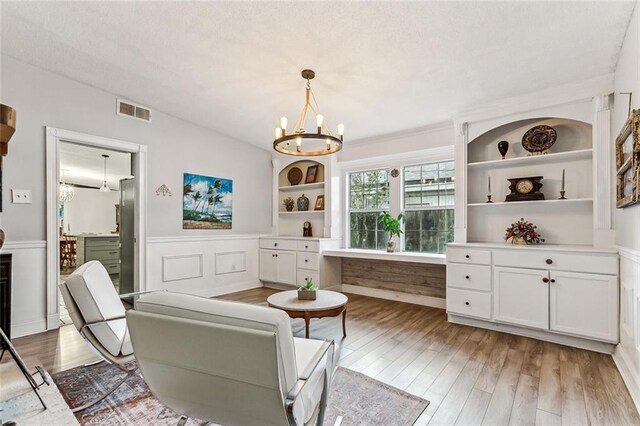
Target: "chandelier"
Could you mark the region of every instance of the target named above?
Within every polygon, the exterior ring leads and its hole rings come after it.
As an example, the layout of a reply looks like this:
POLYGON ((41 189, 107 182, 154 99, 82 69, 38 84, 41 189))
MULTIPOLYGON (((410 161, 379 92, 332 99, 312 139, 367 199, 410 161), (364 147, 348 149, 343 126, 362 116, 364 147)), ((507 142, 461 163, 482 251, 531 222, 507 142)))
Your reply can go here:
POLYGON ((59 201, 63 204, 73 199, 75 195, 75 191, 74 187, 66 183, 64 176, 65 174, 65 170, 62 170, 62 183, 59 188, 59 201))
POLYGON ((101 192, 110 192, 110 190, 107 184, 107 160, 109 157, 109 155, 103 154, 102 153, 102 157, 104 158, 104 178, 103 183, 99 190, 101 192))
POLYGON ((319 108, 314 95, 311 89, 310 82, 315 76, 315 72, 311 70, 306 69, 301 72, 303 79, 307 80, 305 91, 305 103, 291 134, 287 134, 287 126, 288 122, 286 117, 280 118, 280 127, 275 128, 275 139, 273 143, 273 148, 278 152, 289 155, 302 156, 316 156, 332 154, 341 150, 343 142, 344 128, 343 124, 338 125, 338 137, 333 136, 328 126, 324 122, 324 116, 318 112, 319 108), (314 115, 316 123, 316 133, 307 133, 304 128, 309 108, 314 115), (324 128, 325 133, 322 132, 324 128))

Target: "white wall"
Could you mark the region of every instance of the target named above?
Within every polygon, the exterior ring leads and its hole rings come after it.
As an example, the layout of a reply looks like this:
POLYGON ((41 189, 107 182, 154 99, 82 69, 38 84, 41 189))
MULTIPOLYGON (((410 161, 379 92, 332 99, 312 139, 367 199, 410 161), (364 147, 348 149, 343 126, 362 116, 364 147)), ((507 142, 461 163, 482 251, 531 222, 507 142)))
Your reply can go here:
MULTIPOLYGON (((614 141, 628 116, 628 95, 620 95, 620 92, 633 92, 632 109, 640 109, 640 4, 636 1, 636 6, 623 43, 615 74, 615 87, 614 108, 612 128, 612 142, 614 141)), ((616 226, 616 243, 620 246, 640 251, 640 203, 623 209, 616 209, 614 216, 616 226)))
MULTIPOLYGON (((640 203, 624 209, 615 209, 614 215, 616 232, 616 242, 620 250, 620 342, 614 354, 614 358, 637 407, 640 411, 640 217, 640 203)), ((640 3, 636 2, 635 8, 621 51, 615 75, 615 99, 612 130, 612 144, 626 119, 628 111, 628 97, 619 92, 634 92, 632 108, 636 109, 640 108, 640 3)))
MULTIPOLYGON (((185 240, 200 236, 225 236, 271 232, 272 176, 270 146, 266 141, 264 150, 245 144, 213 131, 162 113, 162 105, 150 105, 154 110, 152 124, 116 115, 116 95, 83 84, 2 55, 0 67, 0 100, 17 110, 17 130, 9 145, 9 154, 3 161, 3 212, 0 216, 1 226, 6 233, 7 245, 3 252, 22 251, 21 260, 15 264, 14 279, 21 278, 14 285, 13 310, 13 325, 15 333, 22 334, 40 331, 46 315, 45 298, 46 293, 44 244, 46 228, 45 207, 45 125, 100 136, 148 145, 147 204, 148 237, 180 237, 185 240), (183 171, 233 179, 233 230, 182 230, 182 177, 183 171), (10 204, 11 188, 32 190, 33 204, 10 204), (156 196, 155 191, 161 184, 166 184, 174 194, 170 197, 156 196), (37 251, 29 260, 25 256, 33 251, 37 251), (29 241, 28 249, 21 248, 29 241)), ((178 254, 182 248, 178 244, 172 248, 178 254)), ((148 259, 148 265, 157 264, 148 259)))
POLYGON ((65 203, 64 208, 64 231, 72 234, 87 233, 110 233, 116 230, 116 212, 115 205, 119 204, 119 199, 120 195, 119 191, 112 191, 108 193, 101 192, 97 189, 81 188, 75 188, 75 195, 73 199, 65 203))

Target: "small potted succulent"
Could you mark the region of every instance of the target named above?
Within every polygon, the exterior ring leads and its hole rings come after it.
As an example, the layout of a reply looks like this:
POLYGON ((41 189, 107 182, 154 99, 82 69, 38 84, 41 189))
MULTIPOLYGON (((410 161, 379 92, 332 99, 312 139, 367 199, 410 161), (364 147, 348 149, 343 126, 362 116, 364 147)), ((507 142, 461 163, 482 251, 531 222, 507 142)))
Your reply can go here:
POLYGON ((317 286, 313 282, 311 277, 305 277, 305 285, 300 287, 298 290, 298 300, 316 300, 317 292, 317 286))
POLYGON ((521 218, 520 220, 512 224, 507 228, 505 236, 505 241, 511 240, 512 244, 524 244, 528 245, 539 244, 545 241, 537 230, 537 226, 521 218))
POLYGON ((283 204, 284 203, 287 212, 293 211, 294 205, 295 203, 293 198, 289 197, 288 197, 283 200, 283 204))
POLYGON ((393 218, 388 212, 384 212, 379 214, 378 220, 382 222, 384 231, 389 234, 389 239, 387 243, 387 252, 391 253, 395 251, 397 244, 398 243, 394 240, 394 236, 400 236, 403 232, 401 223, 403 219, 403 214, 399 214, 397 218, 393 218))

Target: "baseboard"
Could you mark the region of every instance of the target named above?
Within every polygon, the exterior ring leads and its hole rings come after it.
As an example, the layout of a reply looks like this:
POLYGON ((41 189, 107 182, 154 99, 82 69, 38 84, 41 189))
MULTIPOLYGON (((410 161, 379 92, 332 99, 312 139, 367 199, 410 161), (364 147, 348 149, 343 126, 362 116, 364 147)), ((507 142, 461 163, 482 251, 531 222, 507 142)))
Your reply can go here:
POLYGON ((611 343, 602 342, 570 336, 560 335, 543 331, 524 328, 507 324, 489 322, 482 320, 452 314, 448 314, 448 321, 453 323, 488 329, 501 332, 528 337, 550 342, 579 348, 607 354, 612 354, 616 346, 611 343))
POLYGON ((47 324, 47 330, 50 330, 59 328, 60 324, 60 317, 59 313, 55 313, 55 314, 48 315, 46 320, 47 324))
POLYGON ((640 379, 639 375, 635 374, 631 367, 632 363, 629 362, 627 355, 620 345, 618 346, 612 356, 618 370, 629 392, 637 410, 640 412, 640 379))
POLYGON ((355 294, 378 298, 432 307, 441 309, 445 309, 446 303, 445 299, 421 295, 418 295, 373 288, 352 285, 346 284, 342 284, 341 288, 342 292, 355 294))
POLYGON ((212 297, 253 289, 262 287, 262 283, 258 280, 252 280, 250 281, 246 281, 212 289, 206 289, 195 291, 190 292, 190 294, 205 297, 212 297))
POLYGON ((47 331, 47 322, 45 318, 39 320, 22 323, 13 323, 11 326, 12 335, 11 336, 12 339, 22 337, 47 331))

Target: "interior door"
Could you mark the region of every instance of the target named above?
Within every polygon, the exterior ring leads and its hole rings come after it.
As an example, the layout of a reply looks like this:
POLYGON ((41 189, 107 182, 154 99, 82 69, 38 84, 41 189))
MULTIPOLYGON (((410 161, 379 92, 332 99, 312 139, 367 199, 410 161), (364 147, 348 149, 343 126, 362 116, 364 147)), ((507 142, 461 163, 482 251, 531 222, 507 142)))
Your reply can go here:
POLYGON ((550 272, 550 330, 614 342, 618 342, 618 303, 617 280, 615 276, 576 273, 568 272, 550 272))
POLYGON ((281 251, 277 251, 276 258, 277 262, 277 282, 287 284, 296 285, 296 274, 297 270, 296 261, 296 252, 292 251, 283 251, 279 250, 281 251))
POLYGON ((135 251, 135 204, 136 182, 135 178, 120 179, 120 196, 119 221, 120 227, 119 231, 120 243, 120 261, 119 290, 120 294, 130 293, 134 292, 136 252, 135 251))
POLYGON ((260 280, 268 282, 277 282, 276 257, 276 250, 260 249, 259 256, 259 276, 260 280))
POLYGON ((498 267, 494 267, 494 306, 495 320, 502 322, 541 329, 548 329, 549 325, 549 272, 541 270, 498 267))

